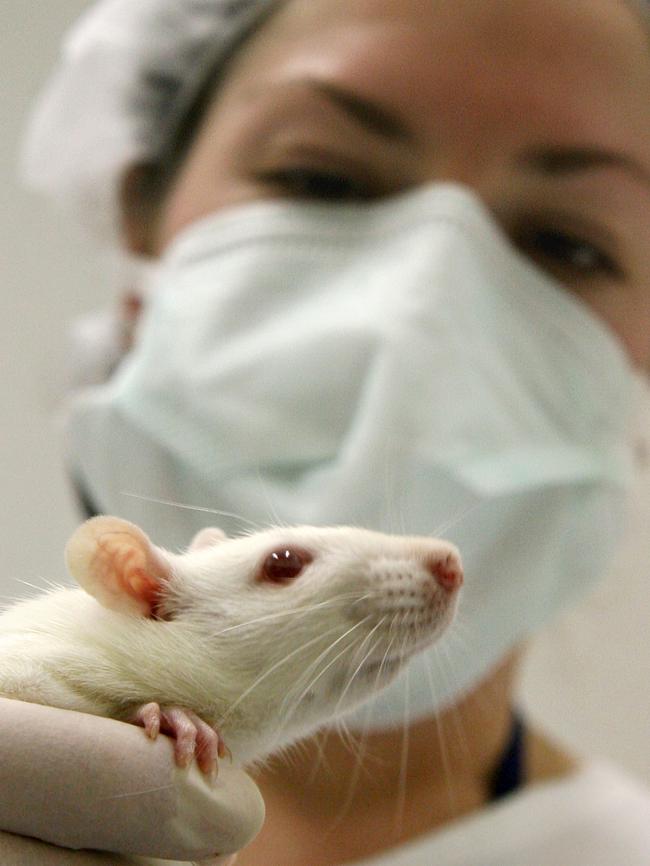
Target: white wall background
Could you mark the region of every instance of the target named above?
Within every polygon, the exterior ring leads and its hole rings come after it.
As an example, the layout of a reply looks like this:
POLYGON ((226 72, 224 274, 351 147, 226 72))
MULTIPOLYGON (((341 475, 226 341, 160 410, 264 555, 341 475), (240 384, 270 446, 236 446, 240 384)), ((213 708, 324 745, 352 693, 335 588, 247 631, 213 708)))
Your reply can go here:
MULTIPOLYGON (((0 318, 0 405, 3 411, 0 426, 0 545, 1 556, 0 597, 27 592, 18 580, 40 585, 44 578, 64 579, 62 548, 78 518, 67 487, 53 414, 64 380, 67 326, 73 317, 107 303, 110 282, 78 238, 35 198, 21 189, 16 177, 16 152, 30 102, 55 58, 60 33, 88 5, 86 0, 57 0, 51 3, 3 0, 0 34, 0 238, 0 288, 3 312, 0 318)), ((532 714, 558 737, 578 750, 606 755, 650 782, 650 468, 639 475, 634 525, 615 569, 593 597, 535 640, 524 675, 523 697, 532 714)), ((650 432, 650 409, 646 427, 650 432)))
POLYGON ((87 4, 81 0, 58 0, 52 3, 39 3, 28 0, 3 0, 0 33, 0 246, 0 288, 3 314, 0 318, 0 404, 2 411, 0 434, 0 543, 3 563, 0 593, 6 593, 12 577, 36 582, 40 576, 62 576, 62 543, 76 520, 67 494, 51 412, 61 387, 67 323, 75 314, 96 306, 102 294, 106 299, 107 287, 78 242, 37 199, 21 190, 16 175, 17 151, 30 102, 56 56, 60 34, 87 4))

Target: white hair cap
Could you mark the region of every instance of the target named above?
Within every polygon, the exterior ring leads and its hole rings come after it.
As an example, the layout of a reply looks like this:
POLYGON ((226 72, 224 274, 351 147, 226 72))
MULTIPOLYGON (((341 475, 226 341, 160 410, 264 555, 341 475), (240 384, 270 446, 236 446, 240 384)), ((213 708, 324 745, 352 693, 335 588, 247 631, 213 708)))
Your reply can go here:
POLYGON ((59 62, 38 100, 29 122, 21 160, 21 173, 27 185, 50 195, 60 207, 70 212, 102 242, 114 247, 118 242, 117 186, 123 169, 132 162, 155 157, 212 69, 216 70, 221 61, 276 0, 99 0, 82 16, 65 37, 59 62))

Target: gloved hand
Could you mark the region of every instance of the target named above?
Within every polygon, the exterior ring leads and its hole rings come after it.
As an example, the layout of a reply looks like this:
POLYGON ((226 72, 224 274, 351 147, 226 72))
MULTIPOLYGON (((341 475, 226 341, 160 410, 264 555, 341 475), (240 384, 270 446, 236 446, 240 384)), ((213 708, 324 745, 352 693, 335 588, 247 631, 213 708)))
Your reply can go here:
POLYGON ((0 698, 0 831, 0 862, 5 866, 59 866, 153 864, 156 858, 181 862, 206 860, 206 866, 230 863, 232 854, 247 845, 261 829, 264 818, 262 795, 248 775, 230 765, 228 759, 220 762, 216 783, 209 783, 194 762, 185 770, 175 766, 172 741, 162 735, 152 742, 139 727, 90 715, 0 698))

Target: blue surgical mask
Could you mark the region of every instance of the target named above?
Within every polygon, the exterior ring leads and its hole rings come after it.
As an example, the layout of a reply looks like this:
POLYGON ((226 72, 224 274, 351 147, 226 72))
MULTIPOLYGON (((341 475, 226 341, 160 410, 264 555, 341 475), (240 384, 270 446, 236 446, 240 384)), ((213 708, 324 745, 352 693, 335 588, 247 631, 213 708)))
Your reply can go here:
MULTIPOLYGON (((435 713, 478 683, 511 648, 584 592, 604 570, 619 538, 634 465, 630 426, 639 384, 616 337, 575 296, 520 256, 510 245, 477 198, 463 188, 444 183, 376 203, 338 205, 277 201, 249 204, 203 218, 184 230, 164 254, 136 348, 107 385, 84 392, 70 417, 70 456, 98 507, 140 523, 162 546, 180 547, 211 518, 201 511, 176 509, 124 495, 130 493, 236 513, 261 524, 353 524, 393 533, 445 534, 462 552, 467 577, 457 627, 443 644, 418 655, 397 681, 350 720, 378 730, 435 713)), ((242 527, 224 517, 219 522, 229 533, 242 527)))

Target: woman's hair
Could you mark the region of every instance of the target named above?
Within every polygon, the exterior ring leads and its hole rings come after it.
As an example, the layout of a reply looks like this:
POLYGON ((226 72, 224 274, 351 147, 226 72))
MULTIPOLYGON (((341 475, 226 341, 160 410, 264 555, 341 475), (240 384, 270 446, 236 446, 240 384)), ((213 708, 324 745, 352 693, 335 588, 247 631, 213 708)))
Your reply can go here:
MULTIPOLYGON (((274 16, 288 0, 271 0, 267 8, 257 15, 250 25, 244 29, 230 46, 225 54, 219 49, 216 58, 206 63, 204 58, 197 58, 197 65, 205 70, 202 79, 195 83, 190 99, 187 98, 186 83, 181 76, 174 74, 171 70, 168 74, 158 71, 142 71, 138 103, 142 102, 153 119, 158 135, 159 144, 145 164, 138 180, 138 197, 150 212, 155 212, 163 203, 169 189, 189 150, 208 107, 228 73, 241 48, 274 16)), ((137 104, 132 107, 137 114, 138 108, 137 104)))

